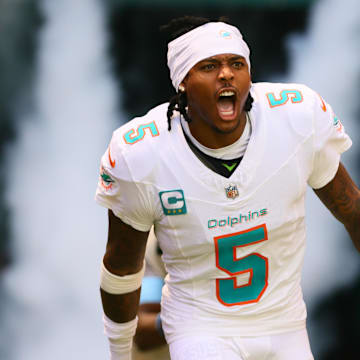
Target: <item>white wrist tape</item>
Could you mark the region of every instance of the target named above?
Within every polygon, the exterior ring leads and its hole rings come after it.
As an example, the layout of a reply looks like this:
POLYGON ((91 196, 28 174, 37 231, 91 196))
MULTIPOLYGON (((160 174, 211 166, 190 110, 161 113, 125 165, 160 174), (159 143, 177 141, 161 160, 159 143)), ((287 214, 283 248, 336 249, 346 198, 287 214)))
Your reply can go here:
POLYGON ((104 327, 104 334, 108 337, 109 341, 110 349, 110 360, 131 360, 131 351, 132 347, 133 337, 135 334, 138 320, 137 316, 135 319, 125 323, 117 323, 109 319, 104 313, 103 317, 104 327))
POLYGON ((132 292, 138 289, 141 285, 145 270, 145 260, 142 269, 137 273, 130 275, 120 276, 113 274, 106 269, 102 262, 100 285, 101 288, 108 293, 118 295, 132 292))

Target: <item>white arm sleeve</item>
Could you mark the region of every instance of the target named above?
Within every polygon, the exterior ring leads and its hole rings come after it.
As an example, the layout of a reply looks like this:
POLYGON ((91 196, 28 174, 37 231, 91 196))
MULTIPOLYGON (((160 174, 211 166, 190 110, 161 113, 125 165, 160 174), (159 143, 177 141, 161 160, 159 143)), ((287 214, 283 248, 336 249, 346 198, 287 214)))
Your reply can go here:
POLYGON ((351 140, 345 132, 344 126, 334 113, 330 105, 326 103, 320 96, 314 93, 314 141, 315 153, 312 171, 308 180, 308 183, 312 188, 317 189, 323 187, 333 179, 337 171, 339 165, 341 153, 349 149, 352 144, 351 140))

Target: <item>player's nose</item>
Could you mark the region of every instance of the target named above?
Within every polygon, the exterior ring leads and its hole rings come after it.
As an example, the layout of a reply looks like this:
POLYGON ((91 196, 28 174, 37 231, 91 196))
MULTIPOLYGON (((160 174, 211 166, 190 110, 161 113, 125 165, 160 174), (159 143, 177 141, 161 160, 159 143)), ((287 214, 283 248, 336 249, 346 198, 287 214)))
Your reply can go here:
POLYGON ((231 67, 228 65, 222 65, 220 68, 218 76, 219 80, 224 81, 228 81, 233 79, 234 78, 234 74, 231 67))

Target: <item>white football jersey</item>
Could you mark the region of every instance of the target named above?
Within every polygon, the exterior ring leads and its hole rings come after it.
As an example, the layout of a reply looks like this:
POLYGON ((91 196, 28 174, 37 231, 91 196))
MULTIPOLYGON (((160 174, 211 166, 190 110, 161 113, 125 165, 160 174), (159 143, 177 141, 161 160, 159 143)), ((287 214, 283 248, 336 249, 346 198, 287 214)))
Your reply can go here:
POLYGON ((154 231, 154 227, 150 231, 147 241, 146 248, 145 257, 146 263, 145 276, 155 276, 160 278, 164 278, 166 274, 166 271, 164 267, 164 264, 161 258, 161 252, 159 252, 159 246, 154 231))
POLYGON ((184 137, 178 113, 173 117, 171 132, 167 128, 167 103, 156 107, 143 117, 136 118, 115 131, 110 144, 101 161, 101 174, 96 195, 96 202, 111 209, 123 221, 140 231, 149 231, 153 223, 167 273, 162 298, 162 322, 168 343, 184 335, 205 334, 228 336, 260 336, 305 328, 306 311, 300 284, 305 245, 304 195, 308 184, 314 188, 321 188, 334 178, 339 164, 340 154, 351 146, 351 141, 332 109, 318 94, 304 85, 257 83, 252 86, 253 106, 250 115, 252 134, 243 159, 230 178, 225 178, 206 167, 190 149, 184 137))
POLYGON ((158 242, 154 233, 154 229, 152 226, 147 240, 145 256, 145 260, 146 264, 144 277, 142 281, 140 302, 141 304, 150 303, 160 303, 161 299, 162 289, 166 272, 163 262, 161 258, 161 251, 159 251, 159 247, 158 242))

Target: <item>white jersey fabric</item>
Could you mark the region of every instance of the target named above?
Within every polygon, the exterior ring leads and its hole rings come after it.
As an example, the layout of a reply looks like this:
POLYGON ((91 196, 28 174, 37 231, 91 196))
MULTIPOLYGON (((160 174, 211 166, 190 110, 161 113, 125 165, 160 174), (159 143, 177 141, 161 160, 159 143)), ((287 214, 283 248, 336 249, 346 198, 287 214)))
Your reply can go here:
POLYGON ((189 148, 183 134, 178 113, 173 117, 171 131, 167 130, 167 103, 156 107, 143 117, 136 118, 115 131, 110 144, 101 161, 101 175, 96 195, 97 202, 113 211, 123 221, 139 231, 149 231, 153 224, 162 252, 167 274, 162 296, 162 322, 168 343, 191 334, 229 336, 262 336, 303 329, 306 321, 306 311, 300 284, 305 245, 304 198, 306 187, 321 188, 334 178, 339 164, 340 154, 351 146, 351 141, 338 118, 318 94, 304 85, 288 84, 257 83, 252 85, 253 106, 250 115, 252 134, 243 159, 230 178, 225 178, 206 167, 189 148))
POLYGON ((144 277, 142 281, 140 303, 160 303, 161 299, 162 288, 164 284, 164 280, 166 272, 159 248, 158 242, 154 233, 154 230, 152 226, 147 241, 145 254, 145 258, 146 264, 145 273, 144 277))
POLYGON ((161 258, 161 254, 159 251, 159 246, 154 231, 154 227, 150 231, 147 241, 145 255, 146 267, 145 272, 145 276, 155 276, 160 278, 164 278, 166 274, 166 270, 165 269, 164 264, 161 258))

